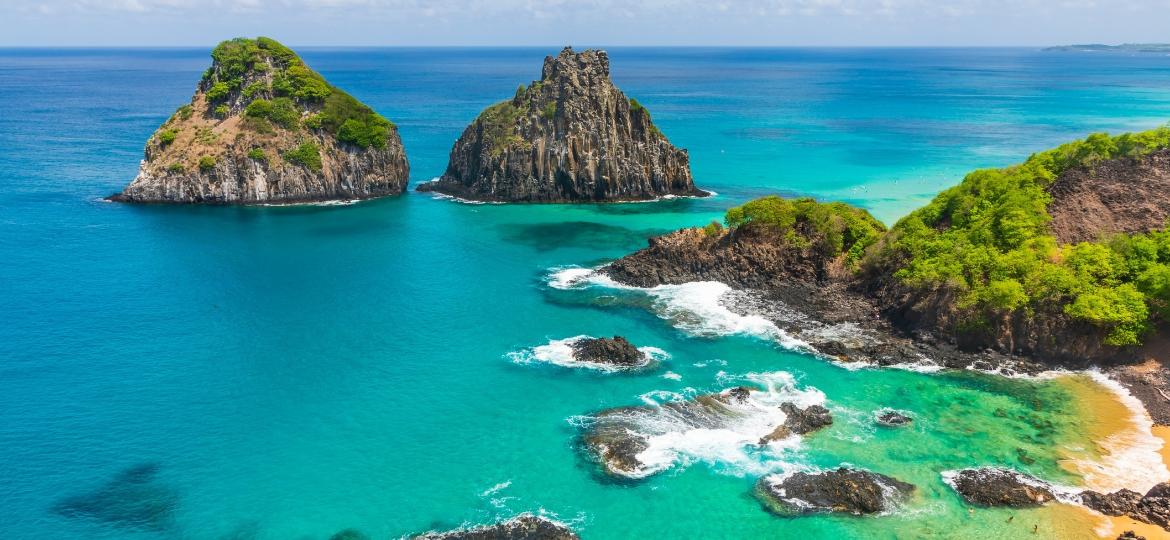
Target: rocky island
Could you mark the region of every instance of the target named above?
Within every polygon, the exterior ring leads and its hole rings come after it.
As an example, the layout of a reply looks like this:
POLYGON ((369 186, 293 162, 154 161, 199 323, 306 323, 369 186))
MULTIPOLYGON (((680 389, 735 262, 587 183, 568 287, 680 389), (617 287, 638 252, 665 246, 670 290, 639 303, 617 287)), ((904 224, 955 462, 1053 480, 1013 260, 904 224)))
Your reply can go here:
POLYGON ((287 203, 361 199, 404 193, 410 169, 396 126, 310 69, 295 52, 270 38, 239 38, 223 42, 212 51, 212 66, 205 72, 190 103, 179 108, 149 139, 138 175, 122 192, 109 198, 114 201, 152 203, 241 204, 287 203))
POLYGON ((487 108, 466 128, 453 147, 445 174, 435 181, 418 186, 420 191, 431 191, 475 201, 548 203, 569 202, 601 202, 650 200, 665 196, 704 196, 708 194, 694 186, 687 151, 674 147, 654 124, 646 108, 626 96, 611 82, 607 52, 598 50, 576 52, 567 47, 557 55, 545 58, 541 79, 519 87, 512 98, 487 108))

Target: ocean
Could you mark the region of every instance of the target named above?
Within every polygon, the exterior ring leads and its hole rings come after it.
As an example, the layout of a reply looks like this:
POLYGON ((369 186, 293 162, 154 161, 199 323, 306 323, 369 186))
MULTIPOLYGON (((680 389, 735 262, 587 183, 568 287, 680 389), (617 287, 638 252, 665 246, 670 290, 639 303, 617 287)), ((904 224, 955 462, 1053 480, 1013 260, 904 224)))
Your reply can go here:
MULTIPOLYGON (((571 524, 585 538, 976 538, 1095 537, 1066 511, 968 509, 942 479, 943 471, 979 465, 1011 466, 1064 486, 1139 487, 1168 472, 1152 453, 1102 446, 1102 435, 1129 428, 1133 439, 1150 443, 1140 415, 1125 429, 1097 406, 1116 394, 1096 376, 1062 375, 1032 379, 918 369, 849 369, 794 349, 774 326, 726 309, 718 282, 636 291, 572 277, 645 245, 649 236, 718 219, 728 207, 768 193, 857 203, 889 225, 974 169, 1021 162, 1028 154, 1097 131, 1117 132, 1162 126, 1170 117, 1170 55, 1063 52, 1011 48, 857 49, 609 48, 614 82, 645 105, 671 142, 689 150, 696 186, 717 192, 713 198, 605 205, 475 205, 415 193, 349 205, 270 207, 138 206, 101 202, 134 178, 146 139, 178 106, 187 102, 209 60, 208 49, 0 49, 0 536, 7 538, 323 539, 350 527, 378 539, 484 523, 531 511, 571 524), (833 411, 833 426, 789 445, 754 446, 750 421, 706 432, 667 422, 656 425, 656 471, 642 480, 609 478, 581 451, 581 437, 596 412, 613 407, 658 405, 742 384, 756 385, 772 400, 813 399, 833 411), (845 465, 886 473, 918 486, 906 505, 885 515, 782 518, 767 513, 752 492, 761 476, 845 465), (560 341, 577 335, 620 336, 664 352, 659 368, 629 375, 569 366, 554 354, 560 341), (878 429, 872 415, 883 407, 906 411, 916 419, 908 429, 878 429), (1095 463, 1109 474, 1086 475, 1095 463)), ((452 143, 479 111, 538 77, 547 48, 312 48, 299 51, 311 67, 398 124, 410 160, 412 187, 442 174, 452 143)))

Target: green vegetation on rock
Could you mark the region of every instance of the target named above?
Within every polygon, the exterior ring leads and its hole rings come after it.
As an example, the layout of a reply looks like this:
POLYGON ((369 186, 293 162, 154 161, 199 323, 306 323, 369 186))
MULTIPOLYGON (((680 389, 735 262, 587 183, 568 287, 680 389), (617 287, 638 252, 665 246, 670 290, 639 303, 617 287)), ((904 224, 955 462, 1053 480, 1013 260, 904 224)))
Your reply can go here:
MULTIPOLYGON (((342 142, 365 148, 371 147, 384 148, 394 127, 392 123, 345 92, 331 85, 319 74, 307 66, 294 51, 270 38, 261 37, 256 39, 238 38, 222 42, 211 53, 216 66, 204 74, 207 100, 214 105, 240 99, 248 118, 266 120, 290 130, 297 130, 303 111, 309 112, 314 121, 305 127, 325 130, 342 142), (268 100, 260 95, 273 97, 268 100), (266 82, 270 77, 271 85, 266 82)), ((263 122, 249 122, 248 126, 263 131, 266 126, 263 122)), ((216 107, 216 115, 226 116, 228 110, 216 107)))
POLYGON ((895 278, 908 285, 923 289, 947 288, 957 293, 957 303, 966 324, 977 327, 1018 312, 1029 316, 1039 311, 1057 309, 1069 317, 1091 323, 1105 331, 1107 345, 1138 345, 1151 322, 1151 315, 1166 319, 1170 308, 1170 232, 1158 231, 1147 234, 1119 235, 1104 241, 1061 246, 1048 230, 1050 196, 1046 188, 1069 168, 1091 166, 1100 160, 1141 156, 1170 145, 1170 127, 1113 137, 1101 133, 1032 156, 1023 163, 1005 168, 971 172, 960 185, 940 193, 932 202, 899 221, 881 243, 870 253, 868 261, 882 268, 895 269, 895 278))
POLYGON ((158 141, 160 145, 165 146, 171 144, 175 141, 177 135, 177 131, 172 129, 168 129, 158 132, 158 141))
MULTIPOLYGON (((866 211, 840 202, 820 203, 811 198, 786 199, 775 196, 767 196, 730 209, 725 216, 727 226, 734 229, 749 224, 771 227, 788 244, 803 248, 812 246, 828 257, 844 256, 847 263, 852 266, 859 261, 867 248, 875 243, 887 229, 866 211)), ((714 234, 719 231, 711 225, 705 226, 705 233, 714 234)))
POLYGON ((287 161, 304 166, 315 172, 321 172, 323 164, 318 146, 314 142, 307 141, 301 143, 298 147, 284 152, 283 156, 287 161))
POLYGON ((199 159, 198 165, 201 171, 208 171, 214 169, 217 163, 216 157, 211 156, 204 156, 199 159))
POLYGON ((524 142, 517 130, 516 121, 523 113, 522 109, 514 105, 512 99, 490 106, 481 113, 477 120, 483 126, 485 138, 492 143, 491 151, 493 155, 498 155, 511 146, 524 142))
POLYGON ((247 156, 251 159, 258 161, 265 162, 267 161, 267 156, 262 148, 253 148, 248 152, 247 156))

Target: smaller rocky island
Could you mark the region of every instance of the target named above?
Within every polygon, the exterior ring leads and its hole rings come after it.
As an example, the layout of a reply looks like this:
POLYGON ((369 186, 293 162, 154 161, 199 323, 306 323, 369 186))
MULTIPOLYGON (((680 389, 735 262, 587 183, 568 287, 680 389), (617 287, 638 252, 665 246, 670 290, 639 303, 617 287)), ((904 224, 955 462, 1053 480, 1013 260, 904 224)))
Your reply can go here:
POLYGON ((1101 513, 1111 516, 1126 516, 1142 522, 1159 526, 1170 532, 1170 482, 1164 482, 1153 487, 1144 495, 1126 488, 1110 494, 1104 494, 1090 490, 1081 493, 1080 498, 1082 504, 1101 513))
POLYGON ((522 514, 509 520, 492 525, 442 532, 430 532, 414 536, 413 540, 579 540, 579 536, 565 525, 534 514, 522 514))
POLYGON ((630 369, 644 367, 651 362, 650 356, 641 351, 622 336, 615 336, 611 338, 582 338, 571 343, 575 360, 582 362, 612 366, 618 369, 630 369))
POLYGON ((785 517, 828 512, 861 515, 890 511, 907 498, 916 490, 915 486, 888 476, 868 471, 842 467, 837 469, 813 473, 800 472, 776 477, 764 477, 757 484, 756 493, 765 507, 772 512, 785 517))
POLYGON ((884 427, 901 427, 906 426, 912 423, 913 419, 909 416, 901 412, 890 409, 884 409, 876 412, 874 419, 877 424, 884 427))
POLYGON ((270 38, 239 38, 223 42, 212 51, 213 65, 205 72, 190 103, 179 108, 149 139, 137 177, 120 193, 108 198, 113 201, 147 203, 225 204, 293 203, 361 199, 404 193, 410 169, 395 125, 309 68, 294 51, 270 38))
POLYGON ((967 503, 987 507, 1007 507, 1018 508, 1040 506, 1057 498, 1050 485, 1038 479, 1013 470, 995 467, 965 469, 944 473, 944 479, 967 503))
POLYGON ((447 169, 438 180, 418 186, 419 191, 430 191, 476 201, 548 203, 633 201, 650 200, 666 196, 704 196, 708 194, 694 186, 687 151, 674 147, 654 124, 646 108, 624 95, 611 81, 608 54, 600 49, 576 52, 567 47, 557 55, 546 57, 541 79, 519 87, 512 98, 487 108, 463 133, 453 147, 447 169))

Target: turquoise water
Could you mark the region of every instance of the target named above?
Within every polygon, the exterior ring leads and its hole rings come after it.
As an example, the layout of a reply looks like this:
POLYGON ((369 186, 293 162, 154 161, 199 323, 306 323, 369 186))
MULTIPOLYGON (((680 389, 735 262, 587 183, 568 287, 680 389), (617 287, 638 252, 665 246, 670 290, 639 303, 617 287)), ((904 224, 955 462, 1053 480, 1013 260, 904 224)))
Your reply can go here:
MULTIPOLYGON (((1089 131, 1152 128, 1170 118, 1170 56, 1038 52, 1019 49, 611 49, 614 81, 648 107, 665 134, 690 151, 696 183, 720 194, 713 199, 581 207, 466 205, 418 194, 342 207, 206 208, 119 205, 98 202, 134 177, 144 140, 189 94, 209 59, 197 50, 0 50, 0 435, 0 535, 9 538, 322 538, 349 526, 381 538, 543 510, 573 524, 588 538, 756 536, 914 538, 1032 537, 1032 526, 1049 527, 1045 513, 1032 510, 1008 524, 1003 511, 968 512, 938 477, 943 469, 997 463, 1020 467, 1053 481, 1078 483, 1055 463, 1060 451, 1089 445, 1075 395, 1056 381, 1012 381, 983 375, 844 369, 757 337, 695 331, 707 321, 634 291, 550 288, 549 271, 566 266, 590 267, 642 246, 649 235, 708 221, 733 204, 764 193, 807 194, 859 203, 889 223, 975 167, 1000 166, 1089 131), (799 389, 821 391, 838 422, 791 450, 772 452, 726 448, 682 454, 673 468, 637 483, 608 480, 577 450, 580 417, 605 408, 694 395, 742 383, 748 374, 790 373, 799 389), (750 492, 763 472, 843 463, 871 468, 917 484, 920 492, 904 509, 888 517, 780 519, 765 513, 750 492), (627 376, 510 361, 507 354, 579 334, 620 335, 671 354, 659 370, 627 376), (92 494, 131 466, 156 464, 156 478, 82 499, 112 519, 64 516, 59 503, 92 494), (902 431, 875 430, 868 415, 886 405, 914 413, 915 427, 902 431), (142 500, 175 500, 172 511, 145 523, 133 509, 142 500)), ((480 109, 537 76, 545 49, 311 49, 303 57, 320 72, 398 123, 412 164, 412 184, 440 175, 452 141, 480 109)))

